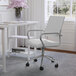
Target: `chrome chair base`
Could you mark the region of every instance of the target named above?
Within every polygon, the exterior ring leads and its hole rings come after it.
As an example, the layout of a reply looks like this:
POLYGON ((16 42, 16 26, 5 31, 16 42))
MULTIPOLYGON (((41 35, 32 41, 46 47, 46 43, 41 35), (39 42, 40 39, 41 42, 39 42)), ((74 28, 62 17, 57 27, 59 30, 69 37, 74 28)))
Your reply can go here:
MULTIPOLYGON (((29 61, 30 62, 31 60, 35 60, 33 61, 35 62, 39 61, 37 59, 41 57, 41 58, 45 58, 44 57, 48 59, 53 63, 55 62, 55 59, 53 57, 45 55, 41 56, 43 55, 40 55, 29 59, 28 61, 27 59, 26 66, 27 67, 31 66, 30 65, 29 61)), ((44 70, 44 68, 42 64, 43 64, 43 60, 41 60, 41 64, 39 69, 42 70, 44 70)), ((57 67, 59 66, 57 62, 55 65, 55 68, 59 68, 57 67)))

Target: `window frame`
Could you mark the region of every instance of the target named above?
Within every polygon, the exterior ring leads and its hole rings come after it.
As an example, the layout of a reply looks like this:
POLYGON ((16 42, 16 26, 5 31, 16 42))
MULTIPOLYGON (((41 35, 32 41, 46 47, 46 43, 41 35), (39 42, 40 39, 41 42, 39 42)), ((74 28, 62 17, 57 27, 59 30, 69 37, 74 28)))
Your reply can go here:
MULTIPOLYGON (((67 17, 65 17, 65 21, 75 21, 75 18, 72 17, 73 13, 72 12, 73 9, 72 8, 74 4, 73 5, 73 0, 70 0, 70 11, 69 9, 70 13, 70 15, 67 19, 67 17)), ((45 23, 48 19, 48 15, 49 13, 47 12, 48 10, 48 1, 53 1, 51 0, 45 0, 45 23)), ((63 4, 58 4, 58 1, 57 4, 57 5, 61 5, 63 4)), ((50 15, 55 15, 53 14, 55 13, 52 14, 50 13, 50 15)), ((57 8, 58 8, 58 7, 57 6, 57 8)), ((58 16, 58 13, 57 14, 58 16)), ((57 0, 56 0, 56 1, 57 1, 57 0)))

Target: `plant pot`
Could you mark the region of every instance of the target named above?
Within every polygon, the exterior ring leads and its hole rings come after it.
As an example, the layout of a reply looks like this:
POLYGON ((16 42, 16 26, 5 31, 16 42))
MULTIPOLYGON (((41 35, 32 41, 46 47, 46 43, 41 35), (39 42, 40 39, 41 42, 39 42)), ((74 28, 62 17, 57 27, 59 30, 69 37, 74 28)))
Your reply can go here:
POLYGON ((15 14, 16 18, 21 18, 22 7, 17 7, 19 8, 15 8, 15 14))

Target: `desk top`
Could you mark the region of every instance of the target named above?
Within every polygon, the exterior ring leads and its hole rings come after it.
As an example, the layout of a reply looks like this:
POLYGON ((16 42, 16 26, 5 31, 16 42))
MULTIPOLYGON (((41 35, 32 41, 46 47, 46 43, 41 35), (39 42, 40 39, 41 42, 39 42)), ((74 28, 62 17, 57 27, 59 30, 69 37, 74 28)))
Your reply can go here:
POLYGON ((10 21, 8 22, 0 22, 0 28, 3 29, 1 28, 6 28, 12 26, 16 27, 17 26, 21 26, 30 25, 38 23, 38 21, 10 21))

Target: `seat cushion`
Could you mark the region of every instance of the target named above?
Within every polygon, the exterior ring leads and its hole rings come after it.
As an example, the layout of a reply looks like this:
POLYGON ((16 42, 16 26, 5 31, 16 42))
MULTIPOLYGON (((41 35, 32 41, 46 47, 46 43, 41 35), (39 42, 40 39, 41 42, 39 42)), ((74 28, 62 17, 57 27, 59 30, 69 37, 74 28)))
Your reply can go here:
MULTIPOLYGON (((28 45, 31 45, 29 46, 34 47, 41 48, 42 46, 42 41, 41 43, 40 39, 30 39, 27 41, 28 45)), ((59 43, 57 43, 57 42, 45 39, 43 39, 43 42, 46 47, 55 46, 59 45, 59 43)))

